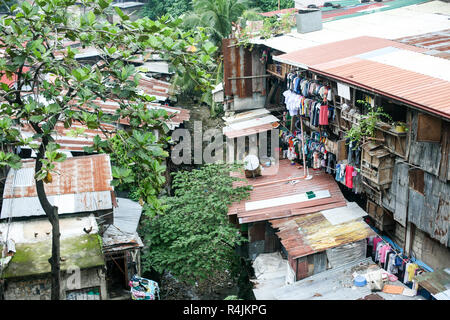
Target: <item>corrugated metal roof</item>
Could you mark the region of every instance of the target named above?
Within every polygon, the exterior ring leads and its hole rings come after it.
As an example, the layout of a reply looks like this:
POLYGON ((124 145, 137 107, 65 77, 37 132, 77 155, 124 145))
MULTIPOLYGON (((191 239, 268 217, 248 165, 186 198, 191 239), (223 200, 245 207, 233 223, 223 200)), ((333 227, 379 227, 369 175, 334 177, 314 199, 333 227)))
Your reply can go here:
MULTIPOLYGON (((147 103, 146 105, 148 109, 161 109, 166 110, 168 115, 173 117, 168 121, 166 123, 171 130, 178 126, 185 121, 188 121, 190 117, 190 111, 186 109, 178 107, 175 107, 164 105, 157 103, 147 103)), ((106 101, 96 100, 95 103, 100 106, 102 110, 106 113, 115 114, 120 107, 119 103, 115 101, 107 99, 106 101)), ((129 124, 129 120, 121 118, 119 122, 126 125, 129 124)))
MULTIPOLYGON (((424 52, 426 49, 406 45, 388 40, 370 37, 361 37, 353 39, 346 40, 289 53, 273 58, 280 61, 305 67, 312 71, 334 79, 360 87, 444 117, 450 119, 450 105, 445 97, 450 91, 450 82, 439 78, 442 74, 441 69, 450 70, 450 61, 424 55, 414 54, 410 52, 424 52), (428 70, 428 75, 406 69, 413 69, 411 62, 402 63, 402 66, 389 65, 380 61, 383 52, 377 50, 390 47, 398 48, 401 57, 402 50, 406 50, 403 56, 408 57, 414 55, 414 63, 429 63, 429 59, 436 59, 433 61, 441 67, 435 72, 434 77, 430 76, 432 70, 428 70), (378 55, 378 61, 370 61, 374 55, 378 55)), ((388 59, 390 64, 394 64, 394 60, 398 61, 398 55, 394 58, 388 59)), ((389 50, 383 53, 388 54, 389 50)))
POLYGON ((415 277, 415 280, 417 280, 418 284, 434 295, 447 290, 450 289, 450 268, 446 268, 444 269, 436 270, 433 272, 425 272, 415 277))
POLYGON ((260 13, 261 15, 267 17, 271 17, 280 14, 284 14, 298 11, 298 9, 294 8, 288 8, 286 9, 282 9, 268 12, 260 13))
POLYGON ((328 249, 337 247, 341 245, 358 241, 375 234, 371 228, 360 218, 350 220, 337 224, 333 224, 320 212, 310 214, 274 220, 269 221, 275 230, 279 230, 276 233, 290 256, 295 259, 328 249))
MULTIPOLYGON (((395 39, 414 36, 430 32, 438 32, 449 28, 448 19, 450 12, 450 5, 441 1, 432 1, 421 4, 412 5, 385 11, 386 7, 381 8, 379 12, 371 11, 373 12, 357 13, 361 16, 354 16, 350 15, 343 19, 340 16, 330 17, 323 19, 323 30, 300 34, 294 31, 284 35, 265 39, 260 39, 254 38, 250 40, 251 43, 262 44, 282 52, 290 52, 327 43, 349 39, 361 36, 370 36, 388 39, 395 39)), ((325 17, 332 11, 321 14, 325 17)), ((369 5, 376 5, 372 3, 369 5)))
POLYGON ((142 241, 136 231, 138 226, 142 211, 142 206, 136 202, 126 198, 117 198, 118 207, 114 208, 114 221, 113 225, 109 226, 103 235, 103 249, 108 252, 113 252, 125 250, 133 248, 138 248, 143 247, 142 241))
POLYGON ((244 181, 236 182, 235 186, 247 184, 253 186, 253 189, 248 200, 232 204, 229 209, 228 215, 236 214, 239 219, 240 223, 244 223, 269 220, 317 212, 321 210, 330 209, 345 206, 346 202, 336 182, 332 176, 321 171, 310 171, 313 178, 310 180, 300 179, 303 175, 303 169, 300 170, 290 164, 290 160, 284 159, 279 161, 279 166, 263 167, 262 176, 245 179, 243 174, 234 174, 237 176, 244 179, 244 181), (330 197, 314 200, 300 202, 254 210, 246 210, 245 207, 247 202, 272 199, 289 196, 303 194, 308 191, 318 191, 321 190, 326 190, 330 193, 330 197), (289 181, 285 180, 299 176, 299 180, 289 181))
POLYGON ((434 32, 433 32, 396 39, 396 41, 406 44, 415 46, 426 49, 424 53, 430 55, 450 60, 450 29, 434 32))
POLYGON ((114 225, 121 231, 127 233, 132 233, 136 232, 138 226, 142 211, 142 206, 138 202, 125 198, 116 198, 118 206, 114 208, 114 225))
POLYGON ((225 125, 223 129, 223 133, 229 138, 233 138, 242 136, 246 136, 258 133, 267 131, 273 129, 275 123, 276 123, 280 120, 271 114, 269 110, 265 109, 255 109, 255 110, 238 113, 228 117, 224 117, 225 125))
MULTIPOLYGON (((66 129, 62 123, 57 123, 55 127, 56 132, 53 136, 55 142, 59 144, 62 150, 71 151, 77 151, 82 152, 84 147, 88 147, 93 145, 93 140, 95 136, 99 135, 103 139, 107 138, 104 134, 100 129, 90 129, 86 126, 75 121, 70 128, 66 129), (84 129, 83 133, 76 136, 72 136, 72 129, 84 129)), ((28 124, 24 124, 20 129, 21 133, 23 137, 32 137, 35 133, 31 126, 28 124)), ((103 123, 101 126, 105 130, 112 132, 116 131, 116 127, 117 126, 103 123)), ((41 142, 40 138, 33 141, 36 142, 41 142)))
MULTIPOLYGON (((84 156, 69 158, 61 163, 55 163, 55 171, 52 182, 45 184, 45 190, 50 202, 59 207, 59 214, 95 211, 100 210, 112 209, 111 192, 114 190, 110 183, 112 179, 109 155, 103 154, 84 156)), ((25 178, 20 180, 18 185, 16 177, 21 172, 29 173, 31 168, 34 172, 35 159, 31 160, 22 160, 22 168, 18 170, 12 169, 9 172, 5 184, 2 209, 1 214, 1 218, 45 215, 43 210, 37 197, 35 182, 32 175, 29 174, 19 175, 25 178)))
MULTIPOLYGON (((45 190, 47 195, 59 195, 86 192, 111 191, 114 190, 110 183, 112 179, 110 160, 109 155, 105 154, 94 155, 69 158, 64 161, 59 163, 55 163, 55 170, 57 173, 53 174, 53 182, 45 184, 45 190)), ((10 170, 7 177, 3 197, 4 199, 9 198, 37 197, 34 180, 33 178, 28 186, 16 186, 14 180, 17 172, 29 168, 34 168, 35 160, 22 160, 22 168, 18 170, 10 170)))
POLYGON ((116 228, 114 225, 110 225, 104 233, 102 238, 103 242, 103 250, 108 253, 138 248, 142 248, 144 245, 137 232, 131 233, 125 233, 116 228))
POLYGON ((143 75, 139 81, 138 89, 142 90, 147 94, 155 97, 157 101, 165 101, 169 96, 170 83, 165 81, 155 79, 155 78, 144 76, 143 75))
MULTIPOLYGON (((353 273, 355 272, 362 275, 374 271, 381 269, 369 258, 353 262, 322 272, 316 274, 296 282, 290 285, 272 289, 272 296, 277 300, 357 300, 365 297, 371 294, 369 286, 359 287, 354 286, 353 281, 353 273)), ((380 291, 376 293, 382 298, 386 300, 426 300, 421 296, 415 296, 411 297, 399 294, 389 294, 380 291)), ((406 288, 408 287, 398 280, 392 284, 406 288)))

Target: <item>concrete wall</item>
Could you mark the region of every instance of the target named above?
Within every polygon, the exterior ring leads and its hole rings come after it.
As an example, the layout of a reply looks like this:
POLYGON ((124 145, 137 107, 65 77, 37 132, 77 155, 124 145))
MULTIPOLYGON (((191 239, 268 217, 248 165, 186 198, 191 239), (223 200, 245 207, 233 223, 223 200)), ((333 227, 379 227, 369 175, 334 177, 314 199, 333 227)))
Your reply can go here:
POLYGON ((450 266, 450 249, 444 245, 433 239, 428 235, 420 230, 416 228, 411 249, 415 257, 434 269, 441 269, 450 266))
MULTIPOLYGON (((5 297, 5 300, 51 300, 51 280, 50 275, 47 275, 42 277, 19 279, 6 279, 5 297)), ((93 287, 100 287, 100 299, 105 300, 107 299, 106 283, 103 268, 99 267, 100 268, 94 268, 81 270, 80 277, 80 284, 78 287, 72 280, 71 276, 62 271, 61 277, 62 281, 61 286, 62 288, 61 299, 66 300, 66 291, 75 290, 93 287)))

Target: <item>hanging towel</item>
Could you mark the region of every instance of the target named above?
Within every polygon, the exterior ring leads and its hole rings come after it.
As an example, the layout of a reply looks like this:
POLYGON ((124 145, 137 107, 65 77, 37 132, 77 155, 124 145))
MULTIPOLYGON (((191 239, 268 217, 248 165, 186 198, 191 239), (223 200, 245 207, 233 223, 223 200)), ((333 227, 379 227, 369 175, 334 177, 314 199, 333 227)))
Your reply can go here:
POLYGON ((352 189, 353 187, 353 167, 349 165, 346 166, 345 179, 345 184, 348 188, 352 189))
POLYGON ((320 106, 319 119, 319 125, 328 125, 328 106, 326 105, 322 105, 320 106))

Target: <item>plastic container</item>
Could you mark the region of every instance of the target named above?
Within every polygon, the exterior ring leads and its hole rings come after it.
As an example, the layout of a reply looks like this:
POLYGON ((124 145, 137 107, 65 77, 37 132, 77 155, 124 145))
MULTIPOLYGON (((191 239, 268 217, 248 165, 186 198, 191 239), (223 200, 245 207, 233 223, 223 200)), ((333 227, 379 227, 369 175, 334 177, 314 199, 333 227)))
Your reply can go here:
POLYGON ((362 287, 366 285, 367 283, 367 281, 365 277, 360 275, 359 275, 355 277, 354 281, 354 285, 358 287, 362 287))

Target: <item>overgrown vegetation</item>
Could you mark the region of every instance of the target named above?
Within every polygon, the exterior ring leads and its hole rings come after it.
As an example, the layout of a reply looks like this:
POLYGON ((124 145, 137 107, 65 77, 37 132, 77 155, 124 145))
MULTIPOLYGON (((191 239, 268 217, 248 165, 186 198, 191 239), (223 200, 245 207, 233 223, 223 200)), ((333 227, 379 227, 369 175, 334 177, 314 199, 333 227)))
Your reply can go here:
POLYGON ((176 194, 172 197, 163 197, 161 201, 165 208, 165 214, 152 218, 147 216, 141 221, 140 234, 144 235, 147 248, 143 251, 142 262, 144 269, 152 268, 161 273, 165 270, 170 270, 171 274, 179 280, 191 283, 208 280, 212 275, 225 271, 234 272, 239 266, 239 261, 235 251, 236 246, 242 244, 245 240, 238 231, 228 220, 227 214, 229 205, 247 198, 250 190, 248 186, 233 187, 233 182, 240 179, 230 176, 230 171, 240 170, 240 166, 225 164, 207 164, 200 168, 189 171, 181 171, 174 174, 173 185, 176 194))

